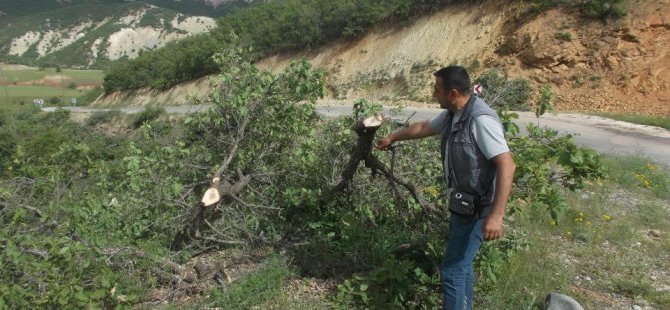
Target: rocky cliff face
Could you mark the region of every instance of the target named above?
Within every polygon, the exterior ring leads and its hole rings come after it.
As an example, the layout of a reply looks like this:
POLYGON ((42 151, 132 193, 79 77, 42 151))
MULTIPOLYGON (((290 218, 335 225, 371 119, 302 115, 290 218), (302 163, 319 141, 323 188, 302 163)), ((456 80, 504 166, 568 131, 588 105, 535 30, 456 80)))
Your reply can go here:
POLYGON ((538 84, 550 84, 558 96, 557 107, 562 110, 585 111, 608 111, 670 115, 670 59, 667 47, 670 42, 670 5, 665 1, 631 1, 628 16, 621 20, 604 23, 600 21, 585 22, 576 18, 574 12, 554 10, 527 21, 512 19, 508 23, 519 25, 500 38, 499 47, 486 55, 486 61, 506 64, 512 75, 525 77, 538 84))
POLYGON ((213 18, 202 16, 188 16, 149 5, 142 5, 101 19, 81 17, 76 21, 67 23, 49 19, 45 19, 26 27, 18 23, 9 23, 7 28, 9 32, 2 39, 3 43, 2 50, 8 59, 28 60, 53 59, 52 63, 83 67, 92 65, 99 60, 114 60, 124 57, 135 58, 141 50, 161 47, 169 42, 192 35, 208 31, 217 25, 213 18))

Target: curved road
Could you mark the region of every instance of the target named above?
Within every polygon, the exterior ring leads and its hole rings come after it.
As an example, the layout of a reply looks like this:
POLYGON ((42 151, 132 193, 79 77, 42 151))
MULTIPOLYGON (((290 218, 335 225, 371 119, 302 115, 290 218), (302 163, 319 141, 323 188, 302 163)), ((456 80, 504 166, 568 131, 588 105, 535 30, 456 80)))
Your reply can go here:
MULTIPOLYGON (((670 168, 670 131, 657 127, 640 125, 617 121, 601 117, 576 114, 557 113, 543 115, 540 119, 540 126, 555 129, 561 134, 570 134, 574 136, 574 140, 577 144, 594 148, 597 152, 620 155, 629 155, 636 154, 650 157, 653 160, 670 168)), ((428 119, 440 112, 438 108, 420 108, 406 107, 396 118, 403 121, 413 114, 410 122, 428 119)), ((352 105, 328 104, 319 104, 317 110, 325 116, 332 117, 351 114, 352 105)), ((528 123, 537 124, 537 120, 533 112, 517 112, 520 118, 515 122, 523 131, 528 123)), ((168 113, 190 113, 206 109, 206 106, 180 106, 176 107, 165 107, 168 113)), ((67 108, 75 112, 87 113, 111 109, 67 108)), ((117 110, 127 113, 136 113, 144 108, 118 108, 117 110)), ((56 108, 44 108, 45 111, 52 111, 56 108)), ((390 114, 387 108, 386 114, 390 114)))

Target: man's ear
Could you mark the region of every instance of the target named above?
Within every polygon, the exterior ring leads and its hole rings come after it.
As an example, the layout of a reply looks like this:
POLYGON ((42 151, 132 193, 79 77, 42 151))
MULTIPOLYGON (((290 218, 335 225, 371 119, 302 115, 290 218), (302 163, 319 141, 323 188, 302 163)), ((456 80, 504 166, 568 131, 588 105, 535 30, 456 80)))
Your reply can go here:
POLYGON ((449 93, 452 99, 453 98, 457 98, 461 95, 460 94, 457 89, 451 89, 449 92, 449 93))

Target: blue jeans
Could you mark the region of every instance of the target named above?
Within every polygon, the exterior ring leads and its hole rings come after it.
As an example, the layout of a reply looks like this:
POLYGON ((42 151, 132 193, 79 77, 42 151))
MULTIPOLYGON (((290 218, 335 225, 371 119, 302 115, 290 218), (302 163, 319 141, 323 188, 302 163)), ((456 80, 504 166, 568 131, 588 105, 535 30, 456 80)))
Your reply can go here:
POLYGON ((450 217, 450 226, 448 243, 444 259, 440 267, 440 278, 445 310, 454 310, 471 309, 473 297, 474 278, 472 262, 483 240, 482 226, 486 217, 473 218, 469 218, 452 213, 450 217))

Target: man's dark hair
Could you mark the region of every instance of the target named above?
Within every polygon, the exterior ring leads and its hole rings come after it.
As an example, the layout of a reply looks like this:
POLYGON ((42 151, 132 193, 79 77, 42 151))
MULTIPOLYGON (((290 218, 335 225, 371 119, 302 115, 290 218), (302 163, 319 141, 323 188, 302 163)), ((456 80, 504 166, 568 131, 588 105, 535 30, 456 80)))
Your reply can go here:
POLYGON ((435 72, 434 75, 436 77, 440 77, 443 83, 444 90, 456 89, 459 93, 464 94, 469 93, 471 84, 469 75, 464 67, 458 66, 447 66, 435 72))

